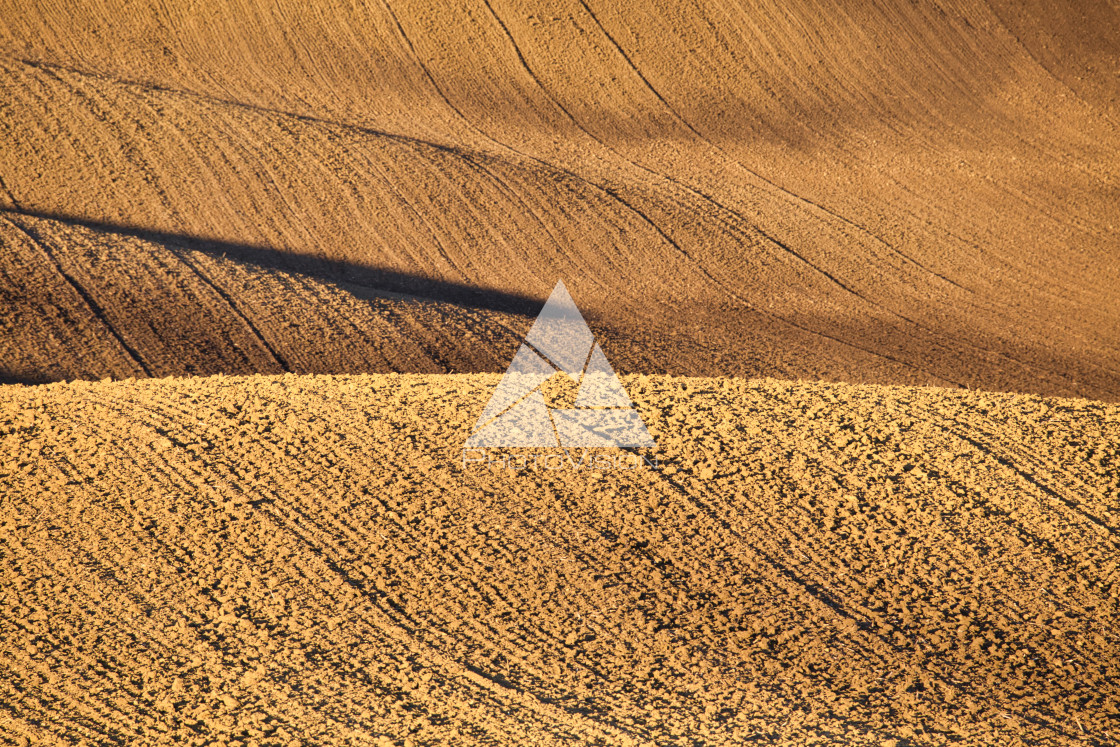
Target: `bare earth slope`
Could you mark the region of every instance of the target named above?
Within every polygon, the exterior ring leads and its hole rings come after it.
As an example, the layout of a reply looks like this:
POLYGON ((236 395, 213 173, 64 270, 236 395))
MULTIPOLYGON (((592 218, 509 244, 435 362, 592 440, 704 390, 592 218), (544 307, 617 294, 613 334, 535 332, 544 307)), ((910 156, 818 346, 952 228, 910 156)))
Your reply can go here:
POLYGON ((19 214, 0 215, 0 233, 6 249, 0 259, 0 357, 4 362, 0 378, 28 383, 70 378, 116 378, 224 373, 349 373, 402 370, 424 372, 497 370, 508 364, 530 323, 520 315, 383 292, 278 266, 273 257, 241 253, 231 257, 219 248, 203 250, 146 235, 134 235, 19 214))
POLYGON ((1120 514, 1120 407, 1090 401, 930 389, 633 376, 626 382, 657 442, 661 469, 504 469, 461 461, 461 445, 497 380, 494 375, 310 377, 288 376, 0 387, 0 739, 8 743, 363 744, 718 744, 1116 744, 1120 737, 1120 514))
POLYGON ((134 3, 0 3, 0 318, 0 374, 12 381, 201 372, 497 371, 503 356, 475 344, 495 327, 490 312, 530 314, 561 277, 587 314, 619 341, 610 354, 623 370, 714 375, 764 375, 888 383, 956 385, 1114 400, 1120 397, 1120 158, 1115 62, 1120 51, 1120 8, 1106 0, 948 3, 880 0, 821 10, 815 2, 690 2, 573 0, 534 6, 503 0, 434 4, 391 1, 134 3), (290 290, 296 302, 253 314, 241 281, 221 277, 252 271, 290 290), (449 332, 417 337, 434 312, 424 299, 463 306, 449 332), (157 334, 136 328, 137 309, 169 309, 195 324, 165 324, 157 334), (422 299, 359 310, 369 292, 399 292, 422 299), (183 249, 234 262, 221 268, 186 261, 183 249), (53 321, 45 309, 80 320, 103 311, 99 323, 53 321), (11 289, 58 285, 47 300, 11 289), (98 233, 75 254, 69 234, 98 233), (648 340, 662 341, 673 356, 646 354, 648 340), (147 271, 119 269, 125 255, 147 271), (57 352, 63 334, 76 354, 57 352), (437 342, 446 359, 425 352, 437 342))

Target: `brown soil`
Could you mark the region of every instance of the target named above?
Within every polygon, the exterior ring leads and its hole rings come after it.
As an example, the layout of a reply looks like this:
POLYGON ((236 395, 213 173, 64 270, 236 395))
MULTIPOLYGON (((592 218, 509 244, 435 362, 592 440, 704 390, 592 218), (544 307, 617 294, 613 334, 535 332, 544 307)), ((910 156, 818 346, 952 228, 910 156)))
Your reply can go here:
POLYGON ((0 739, 7 743, 474 744, 1115 744, 1120 738, 1120 514, 1120 407, 1089 401, 934 389, 630 376, 625 381, 658 444, 659 470, 509 470, 462 462, 460 449, 498 376, 289 376, 3 386, 0 394, 0 739))
MULTIPOLYGON (((369 0, 0 1, 0 745, 185 744, 512 745, 1111 745, 1120 743, 1120 412, 1120 386, 1120 8, 1114 0, 886 0, 825 4, 800 0, 566 0, 562 2, 369 0), (518 469, 464 460, 463 442, 556 280, 564 280, 613 364, 625 381, 655 440, 658 469, 599 470, 612 449, 518 469)), ((547 392, 552 403, 572 402, 574 385, 561 377, 547 392)))
POLYGON ((817 2, 572 2, 536 7, 506 0, 451 3, 322 2, 70 3, 1 2, 0 7, 0 377, 16 381, 226 372, 497 371, 508 358, 480 340, 510 346, 560 277, 599 330, 610 330, 608 353, 621 370, 955 386, 1120 399, 1119 129, 1120 9, 1106 0, 916 2, 877 0, 821 11, 817 2), (425 333, 452 303, 448 329, 425 333), (388 290, 415 298, 368 303, 388 290))

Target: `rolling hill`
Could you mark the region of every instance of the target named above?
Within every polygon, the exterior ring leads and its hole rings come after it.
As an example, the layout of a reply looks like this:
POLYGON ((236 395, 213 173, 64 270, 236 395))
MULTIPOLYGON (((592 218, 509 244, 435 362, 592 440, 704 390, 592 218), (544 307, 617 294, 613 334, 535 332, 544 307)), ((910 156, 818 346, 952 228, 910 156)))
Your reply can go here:
POLYGON ((656 441, 656 468, 606 469, 583 450, 518 470, 461 449, 498 376, 392 375, 345 377, 224 377, 0 388, 0 569, 0 736, 33 743, 442 744, 1110 744, 1120 735, 1118 607, 1120 408, 1088 401, 913 388, 632 376, 625 381, 656 441))
POLYGON ((1115 67, 1120 16, 1111 2, 872 2, 822 13, 814 2, 559 3, 536 6, 493 0, 449 5, 331 1, 311 3, 202 2, 165 9, 110 2, 9 7, 0 17, 3 287, 3 374, 10 382, 199 373, 495 371, 514 345, 489 312, 530 316, 561 277, 598 330, 611 333, 610 355, 625 372, 728 375, 953 386, 1115 400, 1120 393, 1117 91, 1115 67), (258 304, 245 285, 282 285, 284 300, 258 304), (415 333, 455 304, 447 331, 415 333), (416 300, 365 304, 365 295, 389 292, 416 300), (479 351, 478 338, 504 339, 508 348, 479 351), (21 292, 31 283, 52 289, 46 298, 21 292), (191 251, 230 260, 220 268, 191 251))

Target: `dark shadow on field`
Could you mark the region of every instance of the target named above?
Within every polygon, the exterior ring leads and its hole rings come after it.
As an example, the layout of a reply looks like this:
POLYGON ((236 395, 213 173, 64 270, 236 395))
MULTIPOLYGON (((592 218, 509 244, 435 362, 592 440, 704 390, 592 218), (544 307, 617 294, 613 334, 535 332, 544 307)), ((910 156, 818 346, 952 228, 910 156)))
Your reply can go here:
POLYGON ((10 262, 0 265, 0 321, 12 331, 0 344, 0 384, 31 385, 78 379, 267 374, 478 373, 503 371, 544 299, 260 246, 211 239, 54 212, 5 207, 0 214, 15 229, 13 246, 0 233, 0 250, 10 262), (288 303, 276 292, 243 294, 259 282, 274 278, 302 291, 288 303), (193 262, 205 254, 224 269, 216 276, 200 270, 193 262), (179 276, 196 284, 179 285, 179 276))
POLYGON ((7 385, 33 385, 50 383, 57 380, 46 375, 36 376, 23 376, 11 374, 0 369, 0 386, 7 385))
POLYGON ((479 287, 322 257, 313 257, 271 248, 156 230, 125 224, 91 220, 67 214, 7 207, 7 212, 50 220, 103 233, 131 236, 163 245, 199 251, 265 269, 279 270, 332 281, 362 286, 370 290, 422 297, 428 300, 446 302, 482 309, 520 314, 535 314, 543 304, 544 300, 498 290, 479 287))
MULTIPOLYGON (((470 347, 479 341, 446 338, 447 349, 436 349, 422 341, 416 341, 427 357, 446 373, 501 373, 505 369, 532 322, 545 303, 547 292, 539 298, 269 247, 207 238, 50 211, 4 206, 0 215, 48 221, 115 239, 124 236, 137 238, 167 252, 195 251, 264 273, 278 272, 321 281, 361 301, 396 304, 405 317, 407 304, 422 305, 431 312, 428 320, 437 325, 461 314, 476 317, 477 331, 485 338, 483 350, 470 347)), ((621 374, 639 373, 693 376, 740 375, 740 366, 754 374, 782 375, 782 368, 770 368, 750 355, 728 354, 712 349, 720 343, 693 334, 694 324, 679 326, 680 309, 661 327, 648 326, 645 319, 607 319, 590 306, 580 306, 614 368, 621 374)), ((278 370, 260 370, 230 356, 218 360, 204 355, 172 362, 148 359, 152 351, 136 344, 131 351, 150 376, 274 373, 278 370)), ((289 345, 272 350, 281 364, 279 369, 296 373, 348 374, 355 373, 432 373, 426 369, 403 365, 392 368, 361 366, 360 355, 353 355, 354 366, 315 368, 297 364, 297 352, 312 353, 327 343, 318 339, 304 339, 299 351, 289 345)), ((71 370, 48 363, 40 368, 16 367, 11 361, 0 360, 0 384, 40 384, 63 380, 101 378, 102 374, 71 370)), ((158 307, 161 316, 174 316, 177 299, 152 295, 167 292, 154 287, 128 286, 126 280, 117 287, 158 307)), ((137 316, 139 310, 117 307, 118 316, 137 316)), ((176 323, 165 319, 162 325, 165 332, 175 335, 176 323)), ((182 319, 179 330, 203 319, 182 319)), ((348 341, 358 347, 369 341, 356 337, 348 341)), ((32 239, 43 245, 45 239, 32 230, 32 239)), ((124 378, 134 374, 113 372, 110 378, 124 378)), ((115 330, 123 345, 128 331, 115 330)), ((290 321, 303 322, 293 310, 288 317, 290 321)), ((112 320, 102 318, 107 330, 114 327, 112 320)), ((94 292, 85 302, 97 306, 94 292)))
MULTIPOLYGON (((23 302, 43 289, 26 287, 27 278, 7 277, 7 299, 0 293, 0 308, 13 326, 8 348, 23 352, 19 360, 0 357, 0 384, 38 384, 70 379, 267 374, 496 373, 504 371, 545 300, 547 289, 539 298, 271 247, 218 240, 48 211, 6 208, 2 212, 15 222, 43 221, 109 238, 134 237, 151 245, 156 257, 137 256, 118 241, 106 242, 117 249, 84 269, 93 286, 84 299, 103 323, 96 335, 114 336, 144 371, 93 359, 56 360, 42 348, 48 328, 38 332, 26 322, 46 316, 78 329, 63 309, 23 302), (154 269, 184 260, 191 251, 240 266, 257 278, 277 272, 331 286, 329 292, 377 310, 375 319, 395 327, 389 332, 327 305, 275 306, 257 316, 239 294, 245 286, 208 282, 231 305, 225 318, 187 293, 146 281, 145 261, 154 269), (243 347, 222 336, 230 319, 241 315, 242 306, 267 364, 247 357, 243 347), (326 321, 346 328, 338 335, 320 335, 326 321), (254 328, 248 316, 271 326, 271 331, 254 328)), ((962 322, 955 325, 926 321, 923 329, 904 321, 809 313, 777 315, 758 303, 729 306, 684 298, 636 309, 614 299, 579 306, 612 366, 621 374, 797 379, 866 384, 955 387, 1117 401, 1120 395, 1115 349, 1098 349, 1091 357, 1061 349, 1060 340, 1045 348, 1026 342, 990 339, 962 322)), ((44 244, 33 227, 23 226, 31 241, 44 244)), ((53 251, 63 254, 69 249, 55 236, 53 251)))

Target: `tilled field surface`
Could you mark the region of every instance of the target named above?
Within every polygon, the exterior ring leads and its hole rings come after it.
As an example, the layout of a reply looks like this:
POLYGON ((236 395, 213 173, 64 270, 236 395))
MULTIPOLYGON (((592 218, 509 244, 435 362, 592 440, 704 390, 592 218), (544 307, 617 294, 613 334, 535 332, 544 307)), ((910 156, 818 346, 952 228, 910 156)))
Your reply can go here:
POLYGON ((1120 402, 1120 75, 1120 8, 1114 0, 960 0, 951 3, 883 0, 823 5, 815 0, 551 0, 532 4, 509 0, 199 0, 170 4, 153 0, 0 1, 0 384, 222 374, 480 373, 501 371, 554 284, 563 279, 621 372, 972 388, 1120 402))
POLYGON ((626 377, 627 386, 657 442, 657 468, 605 469, 609 449, 519 469, 464 460, 461 447, 498 379, 496 375, 287 376, 0 387, 0 742, 7 744, 699 744, 1115 744, 1120 738, 1120 640, 1117 603, 1120 407, 1090 401, 930 389, 790 383, 767 380, 626 377))

